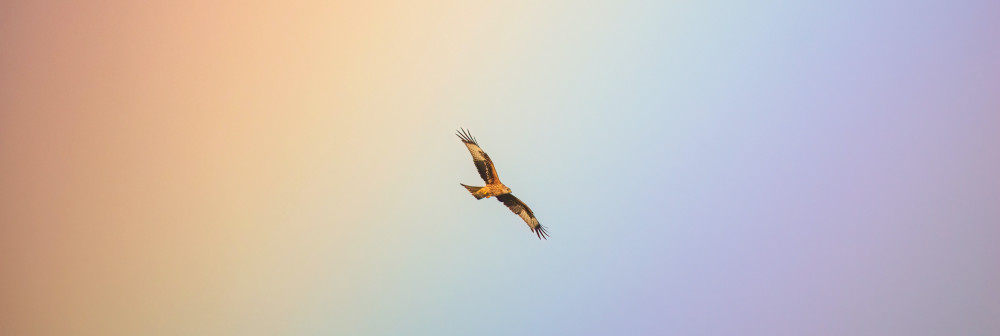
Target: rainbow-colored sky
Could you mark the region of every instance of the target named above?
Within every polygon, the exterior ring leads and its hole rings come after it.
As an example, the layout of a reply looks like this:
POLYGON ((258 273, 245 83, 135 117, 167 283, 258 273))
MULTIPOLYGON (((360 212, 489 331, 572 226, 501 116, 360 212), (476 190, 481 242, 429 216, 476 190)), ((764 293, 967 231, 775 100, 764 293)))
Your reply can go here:
POLYGON ((1000 1, 685 1, 631 2, 530 1, 294 2, 114 1, 5 1, 0 4, 0 335, 1000 335, 1000 1), (473 199, 458 183, 481 184, 467 151, 453 134, 460 127, 469 128, 496 163, 502 180, 531 207, 553 237, 541 242, 498 201, 473 199))

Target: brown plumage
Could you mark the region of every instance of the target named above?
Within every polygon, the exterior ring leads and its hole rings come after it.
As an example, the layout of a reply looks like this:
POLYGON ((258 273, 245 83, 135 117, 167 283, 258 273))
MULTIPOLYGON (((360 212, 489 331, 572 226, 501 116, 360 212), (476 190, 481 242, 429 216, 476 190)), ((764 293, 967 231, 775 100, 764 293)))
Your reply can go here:
POLYGON ((511 194, 511 190, 500 182, 499 178, 494 165, 492 161, 489 157, 479 146, 476 140, 467 130, 462 129, 456 134, 467 147, 473 158, 474 163, 481 178, 487 183, 482 187, 469 186, 461 183, 477 200, 484 198, 495 197, 512 211, 524 220, 532 231, 541 239, 547 239, 548 235, 544 226, 541 225, 529 207, 516 197, 511 194))

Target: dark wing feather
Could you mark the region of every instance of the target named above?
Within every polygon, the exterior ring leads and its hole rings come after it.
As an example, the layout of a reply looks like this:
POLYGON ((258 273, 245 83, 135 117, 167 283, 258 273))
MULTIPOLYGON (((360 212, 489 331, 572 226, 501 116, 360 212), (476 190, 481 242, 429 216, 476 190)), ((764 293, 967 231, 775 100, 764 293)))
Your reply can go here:
POLYGON ((541 225, 529 207, 516 197, 511 194, 504 194, 502 195, 496 196, 497 200, 501 202, 526 222, 531 230, 537 235, 539 239, 547 239, 548 235, 544 226, 541 225))
POLYGON ((471 154, 479 174, 484 181, 488 184, 492 184, 498 182, 498 176, 496 170, 492 161, 486 153, 479 147, 477 142, 467 130, 462 129, 456 134, 467 147, 471 154))

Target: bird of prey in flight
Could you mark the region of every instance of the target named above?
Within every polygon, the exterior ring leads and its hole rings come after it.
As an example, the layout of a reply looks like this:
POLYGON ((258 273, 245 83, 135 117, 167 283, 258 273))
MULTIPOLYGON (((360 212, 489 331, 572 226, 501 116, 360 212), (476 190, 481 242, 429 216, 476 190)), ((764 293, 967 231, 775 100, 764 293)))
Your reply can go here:
POLYGON ((482 187, 469 186, 461 183, 477 200, 494 196, 512 211, 524 220, 532 231, 537 235, 539 239, 547 239, 548 235, 544 226, 542 226, 534 215, 531 209, 515 196, 511 194, 511 189, 501 183, 493 163, 489 156, 480 148, 476 140, 467 130, 462 129, 456 134, 468 149, 472 156, 475 165, 481 178, 487 183, 482 187))

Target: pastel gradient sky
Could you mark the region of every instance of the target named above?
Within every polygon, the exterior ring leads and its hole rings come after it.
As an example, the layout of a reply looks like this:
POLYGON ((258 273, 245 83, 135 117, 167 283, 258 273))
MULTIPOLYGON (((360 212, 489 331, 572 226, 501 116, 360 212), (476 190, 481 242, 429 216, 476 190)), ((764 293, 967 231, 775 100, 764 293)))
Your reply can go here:
POLYGON ((0 335, 1000 335, 1000 1, 688 1, 626 2, 532 1, 252 2, 72 1, 0 1, 0 335), (468 127, 495 161, 503 181, 534 210, 553 237, 540 242, 518 218, 494 200, 475 201, 458 183, 480 183, 469 156, 453 132, 468 127))

